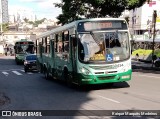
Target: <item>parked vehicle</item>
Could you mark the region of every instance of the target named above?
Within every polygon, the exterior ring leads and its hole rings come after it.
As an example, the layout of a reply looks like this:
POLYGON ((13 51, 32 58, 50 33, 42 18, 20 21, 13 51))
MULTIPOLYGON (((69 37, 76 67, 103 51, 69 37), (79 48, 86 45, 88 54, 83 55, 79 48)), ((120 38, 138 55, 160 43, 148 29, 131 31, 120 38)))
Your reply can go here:
POLYGON ((154 61, 155 67, 160 67, 160 57, 158 58, 154 61))
POLYGON ((24 61, 24 71, 26 72, 30 71, 38 69, 37 68, 37 63, 36 62, 37 58, 36 54, 29 54, 25 56, 24 61))

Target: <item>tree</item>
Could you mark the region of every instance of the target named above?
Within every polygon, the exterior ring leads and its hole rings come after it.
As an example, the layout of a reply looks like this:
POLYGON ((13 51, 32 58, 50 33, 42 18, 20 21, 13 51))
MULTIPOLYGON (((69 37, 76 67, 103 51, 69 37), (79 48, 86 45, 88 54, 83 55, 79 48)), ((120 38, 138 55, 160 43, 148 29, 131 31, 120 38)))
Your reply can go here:
POLYGON ((9 30, 9 24, 7 23, 6 23, 2 24, 3 33, 4 32, 5 32, 9 30))
POLYGON ((25 18, 23 19, 27 24, 29 21, 29 19, 25 18))
POLYGON ((56 18, 59 20, 58 24, 60 24, 61 22, 62 25, 73 21, 79 19, 88 18, 105 17, 109 16, 112 17, 119 17, 121 14, 125 9, 129 9, 130 10, 135 8, 138 7, 142 6, 146 1, 147 0, 62 0, 62 2, 60 3, 54 3, 55 7, 58 7, 62 9, 62 14, 61 14, 56 18))

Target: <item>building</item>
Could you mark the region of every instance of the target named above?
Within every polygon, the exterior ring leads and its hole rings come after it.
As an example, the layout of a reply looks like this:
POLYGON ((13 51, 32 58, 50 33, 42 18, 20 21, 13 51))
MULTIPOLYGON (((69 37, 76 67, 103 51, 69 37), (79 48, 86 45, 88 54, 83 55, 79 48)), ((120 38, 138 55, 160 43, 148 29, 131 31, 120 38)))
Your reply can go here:
POLYGON ((153 11, 155 10, 157 11, 156 28, 157 31, 160 30, 160 6, 159 8, 160 4, 160 0, 152 0, 152 1, 148 3, 147 1, 145 4, 138 8, 136 8, 130 11, 129 18, 129 26, 131 33, 131 35, 138 35, 146 33, 151 34, 149 33, 153 32, 152 21, 153 11))
POLYGON ((8 0, 0 0, 0 9, 1 7, 0 13, 1 23, 8 23, 9 21, 8 8, 8 0))
POLYGON ((6 32, 8 33, 4 33, 3 36, 3 40, 4 44, 10 44, 14 45, 15 42, 22 39, 26 39, 31 40, 35 42, 36 38, 36 34, 35 34, 31 32, 6 32))

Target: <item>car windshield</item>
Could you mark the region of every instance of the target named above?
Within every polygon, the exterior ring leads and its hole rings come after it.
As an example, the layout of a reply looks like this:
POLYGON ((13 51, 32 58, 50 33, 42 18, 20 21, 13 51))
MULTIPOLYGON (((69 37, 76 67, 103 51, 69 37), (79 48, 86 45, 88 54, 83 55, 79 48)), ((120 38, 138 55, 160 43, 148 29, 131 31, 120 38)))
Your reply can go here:
POLYGON ((37 58, 37 56, 35 55, 28 55, 30 56, 26 56, 26 60, 36 60, 37 58))
POLYGON ((100 61, 111 62, 123 60, 128 59, 130 55, 129 40, 128 32, 121 32, 116 31, 112 32, 103 32, 87 33, 79 34, 80 39, 79 48, 79 58, 80 60, 85 62, 94 61, 100 61))

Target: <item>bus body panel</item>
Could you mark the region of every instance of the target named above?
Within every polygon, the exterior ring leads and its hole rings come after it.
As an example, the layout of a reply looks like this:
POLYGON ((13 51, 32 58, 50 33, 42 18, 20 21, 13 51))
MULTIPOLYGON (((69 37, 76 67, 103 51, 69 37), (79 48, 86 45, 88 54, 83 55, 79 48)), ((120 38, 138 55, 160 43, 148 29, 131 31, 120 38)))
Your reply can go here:
POLYGON ((122 82, 131 80, 132 69, 131 71, 131 69, 126 72, 114 74, 105 75, 107 74, 99 75, 92 75, 84 76, 83 74, 79 73, 77 73, 76 78, 77 78, 77 82, 76 83, 78 82, 80 85, 89 84, 100 84, 109 83, 122 82))
POLYGON ((118 63, 110 64, 93 65, 95 64, 93 64, 85 65, 81 63, 78 63, 78 67, 80 67, 76 70, 78 70, 76 77, 77 80, 75 81, 78 82, 80 84, 95 84, 118 82, 128 81, 131 80, 132 72, 131 65, 131 61, 129 60, 121 62, 118 63), (83 69, 81 68, 84 68, 88 70, 90 74, 91 75, 87 74, 89 75, 84 74, 81 70, 83 69))

